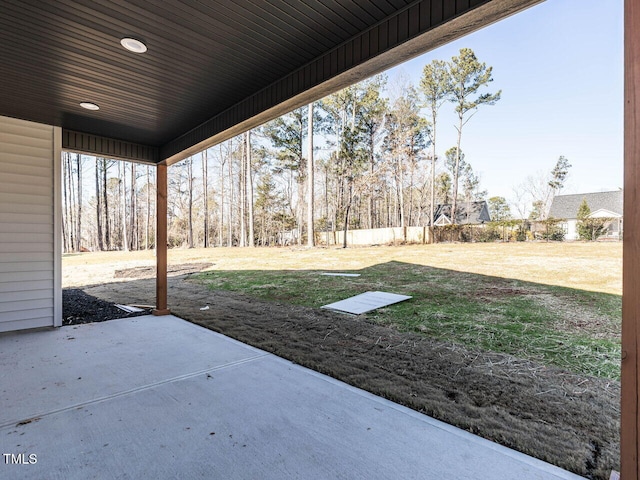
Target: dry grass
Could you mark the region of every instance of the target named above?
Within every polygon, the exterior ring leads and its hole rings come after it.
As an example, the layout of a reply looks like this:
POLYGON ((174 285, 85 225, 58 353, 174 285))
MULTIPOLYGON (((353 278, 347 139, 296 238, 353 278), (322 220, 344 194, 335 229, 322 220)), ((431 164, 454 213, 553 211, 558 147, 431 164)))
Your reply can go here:
MULTIPOLYGON (((622 243, 560 243, 454 244, 388 246, 340 249, 274 248, 245 248, 175 249, 169 251, 169 262, 173 264, 211 262, 214 270, 232 271, 253 270, 325 270, 329 271, 356 270, 387 262, 394 261, 451 270, 527 281, 531 282, 620 295, 622 287, 622 243)), ((153 265, 155 261, 152 251, 136 252, 102 252, 67 255, 63 256, 63 287, 80 286, 121 280, 114 277, 115 270, 119 269, 153 265)))

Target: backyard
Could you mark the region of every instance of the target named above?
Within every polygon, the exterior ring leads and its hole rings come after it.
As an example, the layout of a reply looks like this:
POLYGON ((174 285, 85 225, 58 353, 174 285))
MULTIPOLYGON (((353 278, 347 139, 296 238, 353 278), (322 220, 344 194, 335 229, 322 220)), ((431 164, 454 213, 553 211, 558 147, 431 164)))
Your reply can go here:
MULTIPOLYGON (((169 306, 176 315, 279 355, 508 446, 592 478, 608 478, 608 471, 618 467, 619 381, 622 244, 616 243, 516 243, 512 244, 450 244, 339 249, 282 248, 278 249, 245 248, 183 249, 170 251, 169 306), (413 296, 411 300, 355 317, 318 309, 323 305, 372 289, 413 296), (323 272, 358 273, 360 277, 322 276, 323 272)), ((63 262, 63 287, 80 287, 88 294, 110 302, 154 304, 155 289, 153 252, 105 252, 65 255, 63 262)))

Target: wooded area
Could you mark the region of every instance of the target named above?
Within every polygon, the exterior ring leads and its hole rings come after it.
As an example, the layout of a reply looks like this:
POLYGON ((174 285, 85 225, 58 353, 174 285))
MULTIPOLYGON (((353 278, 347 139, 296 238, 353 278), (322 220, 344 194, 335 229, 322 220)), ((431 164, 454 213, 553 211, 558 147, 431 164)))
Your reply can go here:
MULTIPOLYGON (((480 181, 463 152, 463 130, 480 106, 498 102, 501 92, 489 93, 485 91, 492 80, 492 68, 479 61, 471 49, 463 49, 448 62, 436 60, 425 66, 419 85, 401 84, 388 88, 386 75, 378 75, 290 113, 170 167, 168 193, 169 246, 235 246, 313 244, 323 238, 323 233, 351 229, 431 225, 437 204, 452 204, 452 219, 459 203, 486 199, 480 181), (447 149, 441 161, 436 144, 438 112, 446 104, 456 112, 457 144, 447 149)), ((63 153, 63 234, 65 251, 129 249, 149 249, 155 245, 155 167, 67 153, 63 153)), ((489 206, 498 208, 501 219, 512 218, 507 204, 503 197, 492 198, 489 206)), ((549 203, 549 182, 542 180, 543 197, 549 203)), ((538 187, 530 180, 530 192, 538 187)))

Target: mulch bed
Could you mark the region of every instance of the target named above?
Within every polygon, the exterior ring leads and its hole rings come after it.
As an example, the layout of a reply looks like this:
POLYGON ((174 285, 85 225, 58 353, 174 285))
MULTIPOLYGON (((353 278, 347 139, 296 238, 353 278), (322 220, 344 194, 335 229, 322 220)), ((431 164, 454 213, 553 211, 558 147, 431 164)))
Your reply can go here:
POLYGON ((108 302, 88 294, 80 289, 63 289, 63 325, 74 325, 105 321, 109 320, 132 317, 149 314, 149 311, 134 313, 128 313, 115 306, 112 302, 108 302))
MULTIPOLYGON (((448 423, 592 479, 608 480, 611 470, 619 470, 619 382, 577 375, 506 355, 469 350, 457 345, 437 342, 415 333, 406 333, 369 321, 365 315, 352 317, 325 310, 264 301, 228 291, 212 291, 185 276, 169 280, 169 305, 175 315, 371 392, 448 423), (209 304, 208 311, 199 309, 209 304)), ((100 285, 85 288, 87 293, 94 295, 96 308, 105 307, 100 299, 111 302, 147 304, 156 291, 153 280, 133 280, 128 282, 100 285)))

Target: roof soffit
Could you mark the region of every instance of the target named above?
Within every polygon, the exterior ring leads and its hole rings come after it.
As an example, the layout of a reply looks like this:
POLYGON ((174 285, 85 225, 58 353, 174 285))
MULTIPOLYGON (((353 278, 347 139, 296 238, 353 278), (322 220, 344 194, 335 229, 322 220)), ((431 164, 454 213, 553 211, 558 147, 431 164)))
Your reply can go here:
POLYGON ((156 152, 142 160, 173 162, 291 110, 529 6, 540 0, 373 0, 365 5, 357 0, 270 0, 186 2, 170 0, 152 4, 145 0, 4 0, 0 15, 0 77, 5 95, 0 98, 0 115, 55 125, 75 133, 64 137, 78 142, 64 147, 81 151, 87 145, 107 145, 117 141, 128 147, 119 150, 125 156, 137 151, 156 152), (120 39, 126 36, 138 37, 149 46, 146 54, 133 54, 120 47, 120 39), (83 100, 98 104, 101 110, 91 113, 78 107, 83 100))

